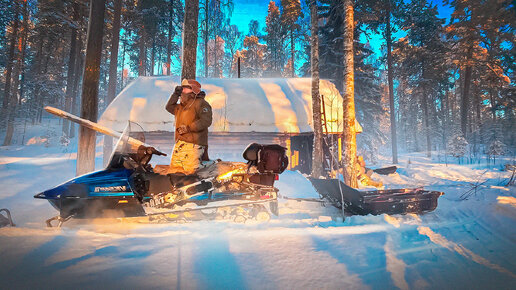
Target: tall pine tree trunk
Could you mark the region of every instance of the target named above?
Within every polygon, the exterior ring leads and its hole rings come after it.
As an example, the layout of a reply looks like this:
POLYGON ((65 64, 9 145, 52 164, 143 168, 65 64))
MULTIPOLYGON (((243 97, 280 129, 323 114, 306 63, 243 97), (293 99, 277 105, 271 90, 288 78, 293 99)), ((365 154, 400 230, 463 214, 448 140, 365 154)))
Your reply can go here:
MULTIPOLYGON (((205 0, 205 28, 203 32, 204 42, 204 77, 207 78, 208 76, 209 56, 209 50, 208 46, 209 36, 209 0, 205 0)), ((185 12, 186 14, 186 9, 185 12)))
POLYGON ((144 28, 142 26, 141 31, 141 33, 139 41, 139 62, 138 75, 141 76, 146 76, 146 55, 147 57, 145 41, 146 35, 144 28))
POLYGON ((42 39, 38 41, 38 46, 35 57, 34 63, 34 67, 31 73, 34 84, 34 98, 31 98, 29 113, 31 114, 31 122, 33 126, 36 122, 37 116, 36 111, 37 113, 37 105, 41 96, 40 95, 40 84, 39 82, 41 66, 43 55, 43 48, 46 41, 46 37, 42 37, 42 39))
MULTIPOLYGON (((29 18, 30 16, 27 1, 24 1, 24 7, 23 16, 24 18, 22 26, 23 30, 22 34, 21 61, 22 59, 21 66, 22 68, 20 74, 19 97, 18 103, 21 107, 23 96, 24 91, 25 75, 25 68, 24 70, 26 51, 27 46, 27 42, 29 35, 29 18)), ((26 115, 25 118, 26 120, 26 115)))
POLYGON ((156 33, 153 33, 152 40, 151 58, 151 65, 150 72, 150 76, 154 76, 155 62, 155 57, 156 53, 155 49, 155 41, 156 33))
POLYGON ((390 19, 391 15, 391 5, 390 0, 387 0, 388 4, 387 9, 386 25, 386 29, 385 36, 386 34, 387 52, 387 70, 388 76, 389 98, 390 115, 391 131, 391 141, 392 157, 392 161, 395 165, 398 163, 397 148, 396 120, 396 116, 394 104, 393 82, 392 61, 392 50, 391 27, 390 19))
MULTIPOLYGON (((86 58, 83 82, 81 105, 81 118, 96 122, 98 113, 98 92, 100 72, 100 62, 101 58, 104 18, 105 0, 91 0, 87 38, 86 58)), ((81 126, 79 132, 79 139, 76 174, 81 175, 93 171, 95 167, 96 132, 90 129, 81 126)))
MULTIPOLYGON (((65 102, 65 111, 70 112, 72 104, 73 88, 74 75, 76 63, 77 49, 77 27, 72 27, 71 33, 70 52, 68 64, 67 77, 66 91, 65 102)), ((62 129, 64 135, 68 136, 69 132, 69 126, 70 122, 67 120, 63 120, 63 124, 62 129)), ((73 5, 73 20, 77 21, 78 12, 75 2, 73 5)))
POLYGON ((173 13, 174 15, 173 6, 173 0, 169 0, 169 12, 168 31, 167 51, 167 58, 166 63, 167 71, 167 75, 171 75, 171 47, 173 28, 173 13))
POLYGON ((311 60, 312 82, 312 106, 313 116, 314 138, 313 148, 312 169, 312 177, 318 178, 324 174, 323 169, 324 164, 323 163, 324 159, 322 145, 323 145, 322 138, 322 127, 321 106, 321 102, 319 88, 319 50, 318 27, 317 5, 315 0, 311 0, 310 6, 311 20, 311 60))
POLYGON ((199 0, 185 0, 185 11, 183 31, 183 43, 182 64, 182 68, 181 79, 195 79, 196 75, 196 58, 197 46, 198 24, 198 20, 199 0))
POLYGON ((470 87, 471 83, 472 71, 471 61, 472 57, 473 47, 471 46, 468 50, 467 55, 465 72, 464 77, 464 85, 462 97, 461 108, 461 129, 464 137, 467 137, 467 124, 469 105, 470 101, 469 100, 470 87))
POLYGON ((125 61, 126 49, 127 42, 125 40, 121 41, 123 42, 122 61, 121 66, 122 70, 121 72, 120 87, 121 91, 124 87, 124 74, 125 68, 124 70, 125 65, 125 61))
POLYGON ((344 182, 349 186, 354 188, 358 187, 357 179, 356 164, 357 153, 356 142, 355 117, 354 90, 354 52, 353 48, 354 32, 354 9, 352 0, 343 0, 345 14, 343 32, 343 63, 344 69, 343 92, 343 157, 342 161, 344 182))
POLYGON ((295 49, 294 36, 293 29, 290 30, 291 46, 291 61, 292 59, 291 65, 292 63, 291 77, 294 78, 295 76, 295 61, 294 57, 295 53, 295 49))
POLYGON ((422 92, 422 104, 424 116, 423 115, 424 121, 424 123, 427 147, 427 157, 431 157, 431 133, 429 121, 428 102, 428 97, 424 89, 422 92))
POLYGON ((15 52, 15 48, 17 40, 18 33, 19 19, 19 5, 17 1, 15 1, 14 9, 15 9, 12 32, 10 41, 9 52, 8 58, 5 70, 6 71, 5 76, 4 95, 2 107, 3 111, 7 109, 11 95, 11 89, 12 71, 14 62, 15 52))
MULTIPOLYGON (((113 100, 115 98, 117 85, 117 75, 118 61, 119 41, 121 14, 122 0, 114 0, 114 9, 112 29, 112 38, 110 58, 109 77, 107 100, 107 107, 113 100)), ((113 148, 113 137, 105 135, 104 137, 103 154, 103 164, 106 166, 113 148)))
MULTIPOLYGON (((75 71, 74 76, 75 74, 75 79, 73 83, 73 91, 72 106, 71 111, 72 109, 72 114, 77 115, 79 114, 79 89, 84 71, 84 56, 82 52, 83 44, 84 44, 83 39, 79 33, 78 36, 78 40, 76 62, 75 71)), ((70 126, 70 130, 69 137, 74 139, 76 130, 75 129, 75 123, 71 121, 70 126)))
POLYGON ((8 120, 6 134, 3 145, 6 146, 11 145, 12 139, 14 132, 14 123, 18 105, 20 97, 19 93, 20 75, 22 74, 25 57, 25 50, 27 37, 28 23, 28 12, 26 0, 23 5, 23 23, 20 37, 18 39, 19 41, 17 57, 17 61, 14 73, 13 84, 11 90, 11 97, 10 101, 8 105, 8 120))

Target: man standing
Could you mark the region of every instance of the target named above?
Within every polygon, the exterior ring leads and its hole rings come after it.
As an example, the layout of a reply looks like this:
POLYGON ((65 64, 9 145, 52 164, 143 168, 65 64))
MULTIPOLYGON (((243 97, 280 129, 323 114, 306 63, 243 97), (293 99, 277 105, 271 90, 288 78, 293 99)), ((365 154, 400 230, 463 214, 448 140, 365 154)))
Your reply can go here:
POLYGON ((175 116, 175 144, 168 173, 183 173, 188 175, 193 174, 198 170, 201 165, 202 158, 208 146, 208 128, 212 122, 212 109, 209 103, 204 99, 206 95, 201 89, 200 83, 195 80, 188 80, 186 79, 182 81, 181 86, 176 87, 166 106, 166 110, 175 116))

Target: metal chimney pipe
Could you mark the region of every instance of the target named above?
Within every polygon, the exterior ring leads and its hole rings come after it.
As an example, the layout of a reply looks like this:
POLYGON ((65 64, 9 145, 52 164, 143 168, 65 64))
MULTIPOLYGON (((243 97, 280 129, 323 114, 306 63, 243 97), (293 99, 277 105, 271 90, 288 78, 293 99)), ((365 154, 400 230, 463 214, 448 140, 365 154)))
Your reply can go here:
POLYGON ((238 74, 238 78, 242 77, 241 76, 241 60, 239 56, 238 58, 237 64, 238 74))

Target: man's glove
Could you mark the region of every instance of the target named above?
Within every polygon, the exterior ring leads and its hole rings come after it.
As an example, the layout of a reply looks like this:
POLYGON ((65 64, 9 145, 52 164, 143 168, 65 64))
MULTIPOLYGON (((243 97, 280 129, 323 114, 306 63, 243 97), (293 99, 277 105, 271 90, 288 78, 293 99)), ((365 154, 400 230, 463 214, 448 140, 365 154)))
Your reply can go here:
POLYGON ((174 92, 174 94, 181 95, 183 89, 182 86, 176 86, 174 92))
POLYGON ((177 128, 177 130, 178 134, 182 135, 188 133, 189 131, 188 127, 184 125, 181 125, 181 126, 177 128))

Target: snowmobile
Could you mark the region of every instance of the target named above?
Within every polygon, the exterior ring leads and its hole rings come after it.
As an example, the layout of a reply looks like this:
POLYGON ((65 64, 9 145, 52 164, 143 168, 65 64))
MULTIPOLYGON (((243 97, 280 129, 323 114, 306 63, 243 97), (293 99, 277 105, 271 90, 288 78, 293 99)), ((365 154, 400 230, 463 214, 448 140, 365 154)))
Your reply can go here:
POLYGON ((68 114, 68 119, 109 135, 120 137, 105 169, 76 177, 55 187, 37 194, 35 198, 48 200, 53 207, 59 211, 59 215, 45 221, 48 227, 52 227, 52 222, 57 221, 59 227, 70 218, 91 218, 104 217, 108 212, 110 217, 131 218, 142 217, 149 221, 183 221, 199 219, 231 219, 237 222, 244 222, 249 219, 268 221, 272 214, 278 215, 278 207, 277 203, 278 191, 274 186, 274 182, 289 164, 285 148, 278 145, 262 145, 255 143, 249 145, 244 152, 244 158, 249 162, 226 162, 220 160, 205 162, 195 175, 169 174, 157 172, 149 163, 154 155, 166 156, 166 154, 145 143, 143 130, 133 130, 139 126, 131 121, 122 134, 118 134, 93 122, 82 119, 54 108, 46 109, 68 114))

